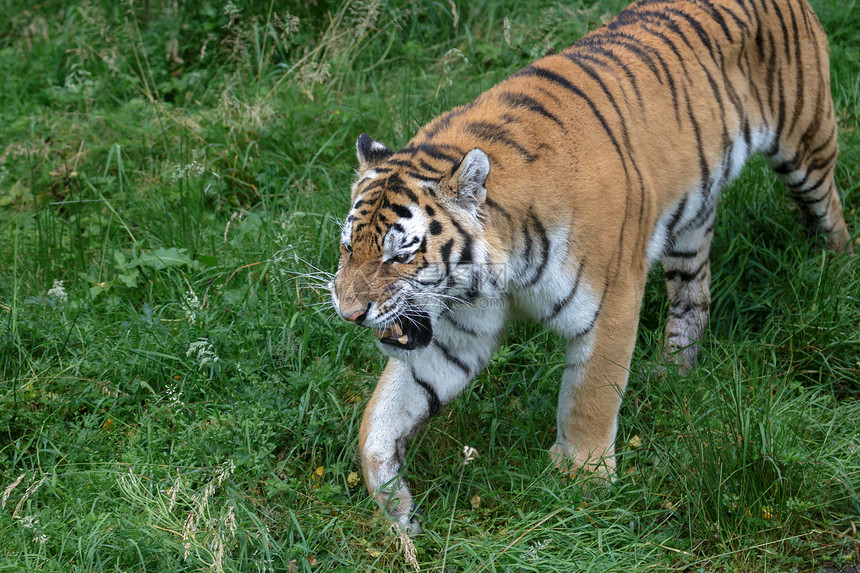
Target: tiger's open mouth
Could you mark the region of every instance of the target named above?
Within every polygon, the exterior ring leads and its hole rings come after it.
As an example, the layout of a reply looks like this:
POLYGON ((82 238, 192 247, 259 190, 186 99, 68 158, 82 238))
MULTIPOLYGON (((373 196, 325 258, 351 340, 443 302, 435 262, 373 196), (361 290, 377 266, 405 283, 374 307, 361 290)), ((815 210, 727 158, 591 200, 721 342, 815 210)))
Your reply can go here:
POLYGON ((432 323, 429 315, 423 311, 412 309, 409 317, 399 317, 392 326, 381 330, 374 331, 374 335, 379 339, 381 343, 393 346, 403 350, 412 350, 425 347, 431 342, 433 334, 432 323))

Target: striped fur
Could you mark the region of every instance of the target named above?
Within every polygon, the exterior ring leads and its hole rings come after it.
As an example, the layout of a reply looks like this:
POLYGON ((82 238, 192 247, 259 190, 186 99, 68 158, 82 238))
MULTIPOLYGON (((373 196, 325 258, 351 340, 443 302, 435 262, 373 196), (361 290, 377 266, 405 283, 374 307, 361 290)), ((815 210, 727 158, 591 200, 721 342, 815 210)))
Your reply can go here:
POLYGON ((396 153, 363 134, 357 144, 360 166, 341 240, 341 265, 331 287, 335 307, 344 318, 375 330, 390 360, 366 409, 359 438, 366 484, 396 523, 414 530, 413 501, 400 475, 407 441, 422 423, 457 396, 488 361, 511 317, 522 316, 541 321, 567 339, 567 361, 560 388, 556 442, 550 453, 560 468, 573 472, 581 468, 612 474, 618 409, 626 384, 648 266, 661 260, 671 306, 665 332, 665 352, 684 369, 694 365, 710 302, 709 253, 718 194, 754 152, 761 152, 782 180, 809 230, 824 235, 831 250, 850 251, 849 237, 833 175, 838 148, 833 105, 830 95, 827 39, 806 0, 645 0, 632 6, 570 48, 535 62, 465 105, 436 118, 396 153))

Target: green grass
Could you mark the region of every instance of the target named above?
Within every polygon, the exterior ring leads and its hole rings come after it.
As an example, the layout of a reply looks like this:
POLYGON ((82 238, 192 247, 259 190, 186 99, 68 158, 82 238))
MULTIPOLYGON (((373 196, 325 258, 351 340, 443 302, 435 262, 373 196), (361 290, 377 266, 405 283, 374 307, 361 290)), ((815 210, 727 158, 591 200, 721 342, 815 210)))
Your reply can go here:
MULTIPOLYGON (((0 571, 209 571, 412 570, 394 537, 387 534, 358 477, 357 429, 362 410, 384 363, 368 334, 335 320, 324 293, 295 275, 336 268, 338 221, 344 214, 355 163, 354 140, 363 131, 396 147, 433 116, 472 97, 547 50, 566 46, 624 5, 618 0, 597 4, 499 1, 449 2, 231 3, 0 2, 0 405, 0 571)), ((619 480, 610 486, 564 479, 550 468, 547 451, 554 441, 555 400, 563 360, 560 341, 533 325, 519 325, 476 383, 418 434, 409 453, 410 480, 424 513, 426 533, 413 539, 421 571, 492 571, 819 571, 856 565, 860 559, 860 272, 847 258, 832 256, 804 235, 785 192, 758 159, 724 195, 713 247, 714 305, 701 365, 689 375, 660 377, 659 336, 668 305, 659 279, 650 281, 619 433, 619 480), (464 468, 460 451, 467 444, 481 454, 464 468)), ((851 229, 860 230, 860 14, 856 2, 817 0, 814 5, 831 39, 833 92, 840 120, 842 155, 836 172, 851 229)))

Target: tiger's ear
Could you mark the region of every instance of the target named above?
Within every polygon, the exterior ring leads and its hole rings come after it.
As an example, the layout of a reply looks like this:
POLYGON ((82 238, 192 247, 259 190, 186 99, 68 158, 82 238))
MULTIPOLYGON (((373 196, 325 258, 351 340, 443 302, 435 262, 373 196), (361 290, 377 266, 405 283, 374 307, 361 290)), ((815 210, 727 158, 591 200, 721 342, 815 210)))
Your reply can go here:
POLYGON ((454 169, 450 179, 449 186, 453 192, 453 197, 456 202, 469 209, 476 209, 486 200, 486 191, 485 184, 490 171, 490 163, 487 154, 478 147, 468 152, 454 169))
POLYGON ((360 175, 378 166, 392 155, 393 151, 388 148, 383 144, 373 140, 366 133, 362 133, 358 138, 356 144, 357 155, 359 163, 359 171, 360 175))

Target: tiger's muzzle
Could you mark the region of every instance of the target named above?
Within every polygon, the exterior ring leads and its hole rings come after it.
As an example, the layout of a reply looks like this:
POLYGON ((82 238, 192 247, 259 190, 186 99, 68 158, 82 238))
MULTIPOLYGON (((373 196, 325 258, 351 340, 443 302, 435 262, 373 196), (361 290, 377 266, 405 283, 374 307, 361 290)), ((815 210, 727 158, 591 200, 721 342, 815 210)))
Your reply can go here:
POLYGON ((371 329, 381 344, 400 350, 409 351, 428 346, 433 339, 433 323, 429 313, 406 297, 394 306, 400 306, 396 310, 380 308, 391 304, 380 304, 379 297, 368 294, 391 291, 395 281, 379 272, 380 268, 364 264, 363 268, 345 266, 339 270, 329 287, 332 293, 334 306, 344 320, 371 329))
POLYGON ((413 307, 395 319, 393 325, 383 329, 374 331, 374 335, 379 339, 380 343, 400 349, 409 351, 428 346, 432 340, 433 336, 432 322, 429 315, 424 311, 413 307))

